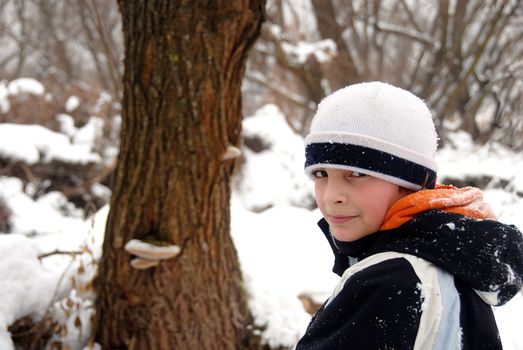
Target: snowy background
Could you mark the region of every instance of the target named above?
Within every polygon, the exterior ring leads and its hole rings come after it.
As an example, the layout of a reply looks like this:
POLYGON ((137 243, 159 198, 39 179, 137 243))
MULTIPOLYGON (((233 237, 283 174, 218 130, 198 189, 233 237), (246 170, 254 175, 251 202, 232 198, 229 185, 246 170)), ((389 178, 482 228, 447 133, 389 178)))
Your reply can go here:
MULTIPOLYGON (((275 105, 267 105, 243 121, 244 140, 260 140, 263 147, 254 150, 244 145, 242 149, 245 162, 234 181, 234 191, 232 201, 232 232, 239 254, 252 309, 257 324, 263 327, 262 339, 272 347, 292 347, 302 334, 310 319, 298 297, 305 296, 318 302, 327 298, 338 278, 331 271, 333 259, 329 246, 315 223, 320 219, 320 212, 314 208, 312 184, 303 173, 303 139, 289 128, 282 114, 275 105)), ((0 198, 10 212, 9 220, 10 234, 0 235, 0 288, 3 296, 0 305, 0 350, 14 349, 8 327, 16 320, 30 315, 35 320, 48 316, 59 325, 53 337, 72 349, 97 348, 87 346, 91 328, 94 296, 90 283, 96 268, 96 261, 100 257, 103 232, 109 208, 105 206, 86 219, 83 211, 77 208, 60 192, 49 192, 40 196, 31 184, 24 184, 20 179, 0 174, 0 198), (46 255, 58 251, 71 253, 46 255)), ((490 144, 481 147, 473 144, 467 134, 455 133, 437 157, 440 165, 439 179, 444 182, 477 181, 485 186, 485 197, 499 216, 499 220, 523 228, 523 156, 497 144, 490 144)), ((47 163, 56 160, 72 163, 110 163, 114 158, 117 149, 99 149, 98 144, 105 122, 94 115, 82 128, 76 128, 72 119, 66 112, 56 116, 61 131, 55 131, 36 125, 0 124, 0 158, 28 164, 47 163)), ((523 349, 523 298, 520 292, 510 303, 494 310, 504 345, 507 350, 523 349)), ((48 92, 38 80, 20 79, 7 83, 0 83, 0 108, 4 113, 10 110, 9 96, 28 94, 43 96, 48 92)), ((73 111, 83 101, 73 96, 67 100, 64 111, 73 111)), ((92 189, 102 196, 110 196, 110 190, 99 183, 92 189)))

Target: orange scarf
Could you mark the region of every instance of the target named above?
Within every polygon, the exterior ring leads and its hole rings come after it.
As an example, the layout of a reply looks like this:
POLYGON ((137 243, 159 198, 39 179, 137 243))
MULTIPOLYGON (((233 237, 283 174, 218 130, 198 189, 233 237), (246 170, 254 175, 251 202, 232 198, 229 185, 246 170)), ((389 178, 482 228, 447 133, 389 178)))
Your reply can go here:
POLYGON ((436 189, 431 189, 423 190, 413 193, 402 198, 391 206, 386 215, 380 230, 386 230, 396 228, 407 222, 419 213, 432 209, 436 209, 459 214, 478 219, 496 219, 495 215, 490 206, 483 202, 483 198, 482 191, 477 188, 471 187, 457 188, 453 186, 441 185, 436 185, 436 189))

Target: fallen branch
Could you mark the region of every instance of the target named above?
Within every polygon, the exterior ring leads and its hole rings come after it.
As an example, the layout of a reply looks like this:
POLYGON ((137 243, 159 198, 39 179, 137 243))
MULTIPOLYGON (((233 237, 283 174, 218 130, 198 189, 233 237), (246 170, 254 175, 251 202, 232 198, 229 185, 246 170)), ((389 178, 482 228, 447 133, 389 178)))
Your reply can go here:
POLYGON ((47 257, 55 255, 72 255, 72 256, 76 255, 80 255, 84 252, 80 251, 62 251, 57 249, 53 251, 39 255, 38 258, 40 260, 47 257))

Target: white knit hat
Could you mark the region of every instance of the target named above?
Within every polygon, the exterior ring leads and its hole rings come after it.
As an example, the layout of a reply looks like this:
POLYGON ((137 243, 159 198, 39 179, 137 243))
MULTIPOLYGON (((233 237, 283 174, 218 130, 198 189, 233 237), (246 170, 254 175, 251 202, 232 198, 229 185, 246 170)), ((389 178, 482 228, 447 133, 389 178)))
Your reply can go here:
POLYGON ((322 100, 312 122, 309 135, 305 138, 306 150, 305 172, 311 177, 315 170, 322 168, 339 168, 359 172, 379 178, 413 190, 419 190, 423 188, 435 188, 437 165, 434 159, 437 147, 437 136, 429 109, 422 100, 406 90, 381 82, 367 82, 348 86, 337 91, 322 100))

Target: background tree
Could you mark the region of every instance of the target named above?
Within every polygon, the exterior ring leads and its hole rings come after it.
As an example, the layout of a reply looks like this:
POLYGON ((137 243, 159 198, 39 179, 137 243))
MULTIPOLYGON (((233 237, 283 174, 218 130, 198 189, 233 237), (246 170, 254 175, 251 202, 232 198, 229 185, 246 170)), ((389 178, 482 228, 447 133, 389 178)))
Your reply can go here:
POLYGON ((241 1, 175 1, 141 2, 121 0, 119 4, 123 20, 125 59, 121 144, 115 173, 113 193, 103 249, 104 253, 99 265, 97 314, 98 326, 97 339, 104 349, 249 349, 250 336, 249 325, 250 320, 235 248, 229 234, 229 184, 234 162, 222 159, 228 147, 239 143, 241 123, 241 84, 247 52, 256 39, 263 19, 264 5, 263 0, 241 1), (124 249, 125 243, 134 238, 155 240, 180 245, 181 253, 175 258, 161 262, 159 266, 146 270, 134 270, 130 265, 131 256, 124 249))
POLYGON ((316 106, 322 97, 334 90, 351 83, 370 80, 384 80, 413 91, 425 99, 434 111, 440 135, 444 138, 448 129, 461 129, 470 134, 475 141, 483 143, 493 138, 513 147, 523 147, 522 135, 523 90, 523 30, 521 24, 523 16, 523 3, 519 1, 484 1, 480 0, 446 1, 417 0, 413 1, 313 0, 309 1, 274 0, 268 8, 268 22, 255 49, 250 72, 261 71, 269 74, 250 73, 247 78, 250 83, 257 86, 254 91, 265 92, 265 100, 270 99, 282 107, 295 131, 305 134, 316 106))
POLYGON ((123 44, 121 38, 121 21, 115 2, 95 0, 62 1, 56 0, 1 0, 0 5, 0 42, 3 48, 0 54, 0 79, 13 79, 22 76, 30 76, 47 83, 52 82, 57 85, 62 85, 62 89, 67 90, 70 85, 81 82, 106 90, 116 98, 120 93, 123 67, 120 63, 123 53, 123 44))
MULTIPOLYGON (((444 139, 447 131, 461 129, 469 133, 476 142, 485 143, 492 139, 518 149, 523 147, 523 66, 521 57, 523 53, 523 1, 470 0, 456 1, 441 0, 392 0, 268 0, 268 23, 263 29, 261 37, 250 56, 250 66, 244 91, 244 113, 249 115, 266 102, 276 103, 286 115, 291 126, 300 134, 306 133, 317 103, 329 92, 347 84, 374 79, 385 80, 413 91, 427 100, 434 111, 440 134, 444 139)), ((78 94, 81 89, 102 89, 117 99, 121 91, 122 58, 121 21, 115 2, 99 0, 62 1, 54 0, 1 0, 0 5, 0 80, 30 75, 68 93, 78 94)))

